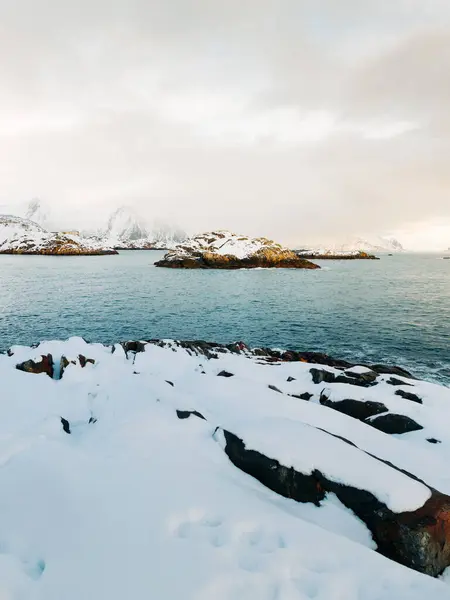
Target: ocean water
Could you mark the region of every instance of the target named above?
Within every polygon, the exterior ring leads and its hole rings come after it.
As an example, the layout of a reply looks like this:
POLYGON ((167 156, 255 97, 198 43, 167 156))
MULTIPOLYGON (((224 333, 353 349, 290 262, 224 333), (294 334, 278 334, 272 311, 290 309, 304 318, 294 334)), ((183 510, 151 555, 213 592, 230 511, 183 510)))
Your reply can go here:
POLYGON ((322 351, 337 357, 370 362, 381 362, 401 365, 426 378, 450 384, 450 260, 441 260, 438 256, 408 254, 382 257, 381 261, 321 261, 323 269, 315 271, 297 270, 190 271, 154 268, 153 264, 163 253, 130 251, 109 257, 72 257, 0 256, 0 351, 14 344, 29 345, 45 339, 63 339, 76 334, 94 342, 112 343, 122 340, 155 338, 200 339, 221 342, 242 340, 249 344, 313 351, 322 351))

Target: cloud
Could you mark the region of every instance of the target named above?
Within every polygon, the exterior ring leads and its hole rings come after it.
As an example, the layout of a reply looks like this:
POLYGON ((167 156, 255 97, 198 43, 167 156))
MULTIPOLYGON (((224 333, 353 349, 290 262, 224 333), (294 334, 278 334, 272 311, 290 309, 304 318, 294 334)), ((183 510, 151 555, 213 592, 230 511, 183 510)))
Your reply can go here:
POLYGON ((447 75, 450 67, 450 5, 445 1, 393 0, 387 4, 363 0, 226 0, 177 0, 167 3, 150 0, 81 0, 77 3, 61 0, 4 0, 0 6, 0 70, 3 84, 0 93, 0 202, 18 206, 24 199, 41 195, 68 224, 98 226, 117 205, 131 204, 150 217, 174 220, 191 231, 224 226, 246 233, 267 235, 293 243, 340 239, 363 234, 405 231, 406 224, 436 222, 445 229, 450 220, 448 157, 450 149, 450 84, 447 75))

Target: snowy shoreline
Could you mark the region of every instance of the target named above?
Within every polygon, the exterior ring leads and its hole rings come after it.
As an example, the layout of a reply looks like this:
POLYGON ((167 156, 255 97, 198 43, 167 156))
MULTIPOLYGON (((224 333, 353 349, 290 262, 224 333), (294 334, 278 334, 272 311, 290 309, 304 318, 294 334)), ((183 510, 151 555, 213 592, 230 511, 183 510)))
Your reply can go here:
POLYGON ((14 346, 0 357, 1 400, 0 405, 0 529, 5 550, 0 555, 0 590, 8 597, 49 600, 105 597, 114 600, 149 589, 156 598, 268 600, 276 586, 280 598, 357 597, 369 600, 423 600, 426 594, 438 600, 449 597, 446 584, 427 575, 441 575, 450 563, 450 479, 447 467, 450 456, 450 389, 416 379, 404 369, 379 365, 357 366, 319 354, 248 348, 242 343, 228 345, 160 340, 128 342, 106 346, 71 337, 68 341, 47 341, 34 347, 14 346))

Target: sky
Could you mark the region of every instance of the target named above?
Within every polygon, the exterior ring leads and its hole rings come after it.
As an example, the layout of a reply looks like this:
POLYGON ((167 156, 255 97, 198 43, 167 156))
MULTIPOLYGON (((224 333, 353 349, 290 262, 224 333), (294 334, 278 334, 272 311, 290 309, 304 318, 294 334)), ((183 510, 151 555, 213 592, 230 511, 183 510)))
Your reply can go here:
POLYGON ((0 205, 16 209, 33 196, 43 199, 66 228, 99 227, 118 206, 129 205, 146 217, 172 223, 194 233, 215 228, 226 228, 249 235, 265 235, 295 245, 344 242, 356 236, 395 235, 411 249, 438 249, 450 247, 450 1, 441 0, 120 0, 1 0, 0 9, 0 205))

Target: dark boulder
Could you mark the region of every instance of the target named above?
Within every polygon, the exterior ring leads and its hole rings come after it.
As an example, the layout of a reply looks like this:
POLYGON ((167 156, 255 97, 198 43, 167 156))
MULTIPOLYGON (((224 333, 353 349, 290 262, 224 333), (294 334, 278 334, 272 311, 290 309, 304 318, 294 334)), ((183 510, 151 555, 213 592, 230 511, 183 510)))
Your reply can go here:
POLYGON ((296 398, 308 401, 313 397, 313 394, 311 394, 307 392, 297 395, 298 394, 290 394, 290 396, 296 398))
POLYGON ((336 381, 336 376, 332 373, 328 371, 321 369, 314 368, 310 369, 311 376, 312 374, 312 379, 315 384, 319 384, 324 382, 327 383, 332 383, 336 381))
MULTIPOLYGON (((430 488, 430 497, 421 508, 410 512, 394 513, 369 491, 334 481, 316 469, 306 475, 254 450, 247 450, 244 441, 229 431, 223 431, 226 443, 225 451, 230 460, 236 467, 253 477, 278 494, 303 503, 312 503, 319 506, 328 493, 334 493, 344 505, 363 521, 371 532, 379 553, 399 563, 423 573, 433 576, 439 576, 450 564, 450 497, 430 488)), ((397 471, 401 471, 393 465, 376 457, 372 457, 397 471)), ((402 473, 417 481, 414 476, 402 471, 402 473)), ((341 437, 344 442, 353 444, 341 437)))
POLYGON ((68 421, 64 418, 62 417, 60 418, 62 426, 64 432, 68 434, 71 434, 70 425, 68 421))
POLYGON ((283 393, 280 389, 273 385, 268 385, 268 388, 273 391, 280 393, 283 393))
POLYGON ((78 357, 79 362, 81 367, 83 368, 87 365, 85 364, 95 364, 95 360, 90 358, 86 358, 86 357, 80 354, 78 357))
POLYGON ((174 387, 174 383, 172 381, 166 380, 165 379, 166 383, 167 383, 172 387, 174 387))
POLYGON ((52 355, 48 354, 49 355, 42 355, 40 361, 36 362, 30 359, 22 363, 16 365, 16 369, 29 373, 38 374, 45 373, 51 378, 53 378, 54 372, 54 365, 52 355))
POLYGON ((225 370, 223 370, 216 376, 221 377, 229 378, 234 376, 235 375, 225 370))
POLYGON ((291 382, 296 380, 296 378, 290 376, 287 378, 287 382, 291 382))
POLYGON ((398 379, 394 377, 392 377, 386 382, 390 385, 395 386, 411 386, 414 384, 410 384, 398 379))
POLYGON ((355 373, 350 371, 338 376, 336 379, 336 383, 345 383, 362 387, 370 387, 377 384, 377 380, 378 374, 373 371, 369 371, 361 373, 355 373))
POLYGON ((424 426, 422 426, 409 417, 401 414, 397 414, 389 413, 390 414, 383 415, 367 421, 367 424, 387 434, 402 434, 414 431, 422 430, 424 426))
POLYGON ((400 367, 396 366, 392 366, 376 364, 374 365, 370 365, 370 369, 375 372, 379 374, 386 374, 395 375, 410 379, 416 379, 410 372, 400 367))
POLYGON ((145 348, 146 344, 144 342, 138 341, 128 341, 126 342, 122 342, 121 345, 126 355, 128 355, 128 352, 132 352, 136 353, 145 352, 145 348))
POLYGON ((442 443, 441 441, 436 439, 437 438, 427 438, 427 441, 430 443, 434 444, 438 444, 442 443))
POLYGON ((199 412, 195 410, 193 411, 192 411, 176 410, 178 418, 182 420, 187 419, 193 416, 197 417, 203 420, 206 420, 204 416, 199 412))
POLYGON ((421 398, 415 394, 403 391, 404 390, 396 390, 395 395, 401 396, 405 399, 421 404, 423 404, 423 402, 421 398))
POLYGON ((361 421, 364 421, 369 418, 388 411, 387 407, 382 403, 370 401, 361 401, 350 399, 346 399, 338 401, 332 401, 322 394, 319 401, 323 405, 361 421))

